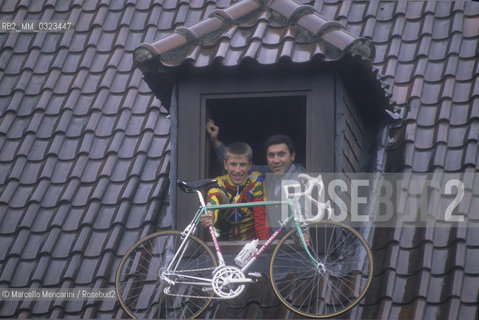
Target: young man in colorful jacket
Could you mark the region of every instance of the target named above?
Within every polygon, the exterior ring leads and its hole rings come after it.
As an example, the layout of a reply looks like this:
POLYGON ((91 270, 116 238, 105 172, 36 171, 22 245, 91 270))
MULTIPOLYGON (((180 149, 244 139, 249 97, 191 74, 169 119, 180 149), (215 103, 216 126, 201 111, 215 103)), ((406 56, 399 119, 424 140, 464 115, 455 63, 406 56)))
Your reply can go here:
MULTIPOLYGON (((257 202, 265 200, 264 175, 259 172, 250 172, 252 165, 252 149, 248 144, 241 142, 237 142, 226 147, 224 154, 224 167, 227 174, 216 178, 217 182, 207 193, 207 202, 211 204, 232 204, 250 202, 257 202)), ((269 238, 270 234, 264 206, 249 207, 226 209, 210 211, 201 217, 201 224, 205 227, 214 226, 217 235, 220 240, 247 240, 256 239, 265 240, 269 238)))
MULTIPOLYGON (((295 149, 294 144, 290 137, 282 134, 269 137, 265 142, 265 147, 267 158, 267 165, 252 165, 252 169, 260 172, 266 175, 264 183, 265 189, 265 198, 269 201, 276 201, 281 200, 281 182, 285 180, 296 180, 298 175, 307 171, 301 164, 295 162, 295 149)), ((217 160, 222 162, 225 146, 218 138, 220 128, 211 119, 206 122, 206 130, 209 138, 215 150, 217 160)), ((267 224, 272 228, 270 232, 279 227, 279 222, 285 218, 282 214, 281 206, 268 206, 266 212, 267 220, 267 224)), ((303 235, 309 242, 309 235, 306 231, 303 235)), ((284 211, 289 212, 286 208, 284 211)))

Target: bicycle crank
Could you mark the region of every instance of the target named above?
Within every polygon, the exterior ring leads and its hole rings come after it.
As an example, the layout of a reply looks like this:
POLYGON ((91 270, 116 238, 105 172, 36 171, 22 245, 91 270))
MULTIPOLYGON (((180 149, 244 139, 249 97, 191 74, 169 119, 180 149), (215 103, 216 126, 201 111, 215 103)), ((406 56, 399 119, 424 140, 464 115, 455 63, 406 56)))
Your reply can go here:
POLYGON ((212 280, 212 288, 216 295, 222 298, 227 299, 232 299, 239 296, 243 291, 245 287, 245 284, 255 282, 249 278, 245 278, 244 274, 239 268, 232 266, 226 266, 218 269, 215 273, 212 280))

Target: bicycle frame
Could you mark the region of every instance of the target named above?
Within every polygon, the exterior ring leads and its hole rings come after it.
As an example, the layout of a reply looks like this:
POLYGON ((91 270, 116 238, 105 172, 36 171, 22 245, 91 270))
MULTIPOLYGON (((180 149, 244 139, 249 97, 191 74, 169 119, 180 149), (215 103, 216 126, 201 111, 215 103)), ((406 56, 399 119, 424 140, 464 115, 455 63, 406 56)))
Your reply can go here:
MULTIPOLYGON (((275 231, 246 263, 241 269, 245 273, 254 262, 264 251, 282 232, 285 226, 289 224, 293 220, 301 240, 303 246, 312 262, 317 264, 318 262, 311 254, 308 249, 301 229, 301 225, 298 219, 292 200, 289 199, 285 201, 266 201, 250 203, 236 204, 212 205, 201 208, 202 214, 209 210, 225 209, 245 207, 268 206, 279 205, 283 205, 287 204, 290 214, 287 218, 280 222, 280 227, 275 231)), ((216 237, 213 226, 209 228, 209 229, 216 251, 216 252, 220 265, 224 265, 224 261, 220 246, 216 237)), ((199 216, 197 220, 195 223, 199 223, 199 216)))
MULTIPOLYGON (((175 254, 167 269, 170 272, 175 273, 186 249, 187 238, 194 233, 200 221, 201 216, 211 210, 247 207, 282 205, 288 205, 288 210, 290 213, 287 218, 280 222, 280 226, 246 263, 241 269, 244 274, 250 267, 265 250, 282 232, 285 226, 293 221, 302 244, 310 260, 316 265, 321 264, 313 256, 309 250, 303 235, 302 228, 302 222, 296 211, 293 201, 290 199, 283 201, 267 201, 233 204, 207 205, 205 204, 203 196, 200 191, 196 190, 199 199, 201 204, 197 212, 190 223, 183 231, 183 241, 175 254)), ((214 245, 219 264, 217 269, 226 265, 222 251, 214 230, 212 225, 208 229, 214 245)), ((187 284, 205 286, 210 286, 212 279, 202 278, 181 274, 182 277, 192 280, 201 281, 187 284)), ((253 281, 247 278, 238 281, 238 283, 246 283, 253 281)), ((170 281, 166 276, 164 279, 168 282, 170 281)), ((185 284, 188 282, 181 282, 185 284)))
POLYGON ((372 253, 365 239, 352 227, 333 221, 328 221, 332 213, 329 201, 322 202, 324 187, 321 176, 315 177, 299 174, 297 182, 283 186, 284 201, 267 201, 235 204, 207 205, 200 190, 214 181, 179 181, 178 185, 184 192, 196 192, 201 204, 188 225, 182 232, 172 230, 159 232, 146 236, 132 246, 121 260, 116 277, 116 289, 121 305, 130 316, 139 318, 154 316, 161 318, 194 318, 203 312, 212 299, 233 299, 240 296, 249 284, 256 282, 261 274, 252 270, 252 266, 272 243, 274 247, 269 268, 270 281, 275 294, 284 305, 295 313, 312 318, 321 318, 338 315, 354 307, 363 298, 371 283, 373 274, 373 262, 372 253), (230 253, 224 256, 213 225, 208 228, 212 241, 209 245, 197 237, 196 230, 209 210, 218 210, 257 206, 279 206, 288 211, 287 216, 283 215, 278 228, 256 251, 251 246, 246 262, 243 253, 230 262, 230 253), (144 301, 143 289, 147 284, 151 295, 144 301), (211 249, 214 244, 216 255, 211 249), (288 233, 283 238, 282 233, 288 233))

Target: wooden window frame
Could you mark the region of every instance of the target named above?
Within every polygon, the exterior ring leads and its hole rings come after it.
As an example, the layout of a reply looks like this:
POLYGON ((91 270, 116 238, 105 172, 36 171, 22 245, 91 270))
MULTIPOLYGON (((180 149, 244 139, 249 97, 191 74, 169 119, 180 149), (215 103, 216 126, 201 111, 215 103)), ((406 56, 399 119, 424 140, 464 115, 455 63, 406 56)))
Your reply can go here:
MULTIPOLYGON (((177 130, 177 178, 186 179, 201 179, 206 178, 207 153, 209 149, 205 131, 206 117, 206 100, 214 98, 231 98, 289 96, 301 95, 306 97, 306 169, 311 172, 333 172, 335 168, 335 152, 331 152, 331 148, 335 148, 335 76, 331 73, 303 73, 299 72, 280 75, 276 73, 260 73, 251 72, 246 74, 230 73, 217 74, 205 72, 196 74, 185 74, 178 79, 177 130)), ((178 229, 184 227, 191 218, 198 205, 195 195, 188 195, 178 191, 176 199, 176 219, 178 229)))

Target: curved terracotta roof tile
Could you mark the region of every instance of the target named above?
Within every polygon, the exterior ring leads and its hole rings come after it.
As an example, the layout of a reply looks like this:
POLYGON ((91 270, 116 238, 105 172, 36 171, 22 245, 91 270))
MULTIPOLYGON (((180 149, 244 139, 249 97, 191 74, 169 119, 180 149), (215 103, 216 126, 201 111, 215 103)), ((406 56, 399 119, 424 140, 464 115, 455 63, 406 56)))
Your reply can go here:
POLYGON ((312 6, 302 5, 292 0, 276 0, 272 1, 248 0, 241 0, 227 8, 214 10, 207 19, 203 20, 192 26, 178 28, 171 34, 153 43, 142 44, 135 51, 134 60, 139 66, 157 57, 162 65, 168 67, 177 67, 191 58, 196 66, 206 66, 212 64, 217 58, 224 59, 227 53, 225 49, 239 51, 235 60, 228 59, 227 65, 239 65, 243 59, 250 58, 262 64, 270 64, 277 63, 280 58, 290 57, 293 61, 302 62, 308 61, 318 54, 315 43, 320 43, 321 50, 320 54, 323 60, 335 60, 347 53, 358 56, 366 60, 372 60, 376 52, 370 40, 353 36, 337 21, 330 21, 318 14, 312 6), (290 25, 289 29, 300 28, 309 35, 309 49, 305 51, 303 56, 295 51, 302 49, 297 46, 299 40, 289 42, 286 50, 281 50, 284 38, 275 31, 270 31, 274 26, 274 18, 271 13, 278 15, 290 25), (257 20, 254 29, 249 31, 243 29, 236 32, 236 26, 243 21, 249 21, 251 17, 257 20), (206 51, 207 39, 224 39, 225 48, 220 44, 217 50, 206 51), (263 43, 273 47, 263 50, 276 50, 282 53, 270 53, 266 55, 260 53, 262 45, 256 40, 261 38, 263 43), (228 48, 226 43, 231 41, 235 43, 228 48), (201 56, 209 56, 206 60, 196 58, 201 56), (238 46, 240 38, 242 44, 238 46))

